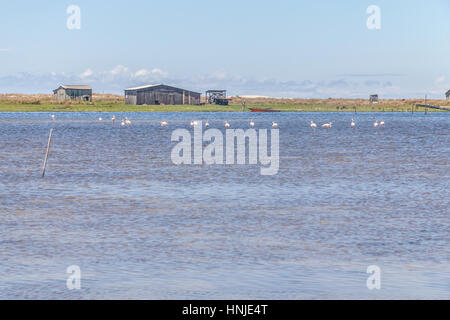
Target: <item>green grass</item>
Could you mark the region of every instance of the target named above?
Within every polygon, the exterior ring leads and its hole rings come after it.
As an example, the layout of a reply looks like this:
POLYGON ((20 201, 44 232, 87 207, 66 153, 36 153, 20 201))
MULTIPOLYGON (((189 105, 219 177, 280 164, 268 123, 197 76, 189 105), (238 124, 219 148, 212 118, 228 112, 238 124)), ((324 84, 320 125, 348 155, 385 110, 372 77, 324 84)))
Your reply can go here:
MULTIPOLYGON (((102 101, 100 100, 93 103, 65 104, 57 104, 50 102, 44 101, 37 103, 18 103, 7 101, 0 101, 0 112, 242 112, 242 105, 238 104, 232 104, 229 106, 207 105, 200 106, 186 105, 165 105, 143 106, 126 105, 122 103, 111 103, 111 101, 102 101)), ((354 112, 356 107, 356 112, 411 112, 412 106, 405 105, 392 107, 380 105, 368 106, 339 106, 303 104, 247 104, 248 107, 269 108, 279 110, 283 112, 354 112)), ((415 112, 424 112, 424 108, 415 108, 415 112)), ((429 112, 434 112, 439 110, 428 109, 429 112)))

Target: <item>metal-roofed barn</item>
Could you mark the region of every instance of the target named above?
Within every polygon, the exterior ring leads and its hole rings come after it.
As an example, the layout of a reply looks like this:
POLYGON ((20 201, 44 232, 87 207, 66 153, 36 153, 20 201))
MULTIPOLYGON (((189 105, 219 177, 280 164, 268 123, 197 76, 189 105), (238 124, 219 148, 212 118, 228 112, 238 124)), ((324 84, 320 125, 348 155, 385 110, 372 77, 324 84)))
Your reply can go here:
POLYGON ((154 85, 149 85, 133 88, 125 89, 125 103, 129 105, 182 105, 186 104, 191 105, 200 105, 200 95, 202 94, 195 92, 162 84, 156 84, 154 85))
POLYGON ((87 85, 63 85, 53 91, 55 100, 59 101, 70 100, 92 101, 92 88, 87 85))

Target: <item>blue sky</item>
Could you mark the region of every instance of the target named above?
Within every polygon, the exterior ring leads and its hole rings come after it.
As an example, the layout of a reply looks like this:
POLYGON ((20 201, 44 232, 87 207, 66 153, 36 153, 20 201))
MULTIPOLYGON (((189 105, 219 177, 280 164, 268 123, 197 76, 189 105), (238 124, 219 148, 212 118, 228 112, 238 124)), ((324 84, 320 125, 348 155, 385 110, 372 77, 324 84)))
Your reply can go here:
POLYGON ((149 83, 167 83, 198 91, 224 87, 232 94, 283 97, 365 97, 375 92, 386 98, 423 97, 426 93, 430 97, 441 98, 450 87, 450 0, 419 1, 349 0, 344 1, 326 0, 311 1, 293 0, 268 1, 264 0, 224 1, 209 0, 125 1, 82 0, 62 1, 49 0, 33 1, 16 0, 0 3, 0 92, 47 93, 61 84, 91 84, 95 92, 122 93, 124 88, 149 83), (65 24, 69 16, 66 12, 69 5, 78 5, 81 11, 81 30, 69 30, 65 24), (377 5, 381 10, 381 30, 369 30, 365 24, 369 16, 365 10, 371 5, 377 5))

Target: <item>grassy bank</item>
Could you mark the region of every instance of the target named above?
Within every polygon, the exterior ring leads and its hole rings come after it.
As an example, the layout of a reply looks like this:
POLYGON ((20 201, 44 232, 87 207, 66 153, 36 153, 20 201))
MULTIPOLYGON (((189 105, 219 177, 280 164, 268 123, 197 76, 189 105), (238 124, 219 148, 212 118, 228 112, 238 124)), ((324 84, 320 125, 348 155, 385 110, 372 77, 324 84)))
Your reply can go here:
MULTIPOLYGON (((59 103, 53 100, 50 95, 30 95, 13 94, 9 95, 0 95, 0 112, 241 112, 243 101, 248 107, 269 108, 276 109, 285 112, 406 112, 411 112, 414 104, 424 102, 420 100, 382 100, 377 104, 371 104, 369 101, 361 99, 286 99, 260 98, 246 99, 239 97, 233 97, 233 102, 228 106, 206 105, 199 106, 185 105, 175 105, 135 106, 125 105, 123 96, 117 95, 94 95, 93 102, 89 103, 77 102, 71 102, 59 103)), ((449 103, 443 100, 431 100, 427 103, 437 105, 450 105, 449 103)), ((415 108, 414 111, 423 112, 424 108, 415 108)), ((429 108, 428 112, 440 112, 429 108)))

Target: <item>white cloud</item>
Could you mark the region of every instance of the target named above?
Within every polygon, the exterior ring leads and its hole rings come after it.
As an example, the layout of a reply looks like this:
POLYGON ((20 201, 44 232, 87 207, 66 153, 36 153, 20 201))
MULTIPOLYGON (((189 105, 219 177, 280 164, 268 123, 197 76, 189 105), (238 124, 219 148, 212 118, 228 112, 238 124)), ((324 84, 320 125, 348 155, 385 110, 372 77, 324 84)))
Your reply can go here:
POLYGON ((154 68, 156 69, 152 69, 151 73, 155 75, 159 75, 164 77, 168 76, 168 73, 163 71, 160 69, 154 68))
POLYGON ((0 87, 3 92, 47 93, 62 84, 90 84, 96 92, 106 92, 123 94, 123 89, 148 84, 163 83, 188 89, 199 92, 203 92, 209 89, 226 89, 230 95, 250 95, 295 98, 326 98, 330 97, 341 98, 367 98, 371 94, 377 93, 384 98, 412 98, 423 96, 428 93, 430 97, 441 97, 447 78, 443 77, 438 78, 439 86, 432 81, 429 86, 419 90, 410 87, 402 83, 402 78, 393 79, 371 79, 352 77, 339 77, 321 81, 305 80, 282 81, 271 78, 262 78, 258 79, 219 72, 203 75, 194 75, 182 77, 171 76, 166 72, 158 68, 143 68, 134 70, 122 65, 118 65, 112 69, 96 72, 89 68, 79 74, 59 72, 51 72, 42 74, 20 73, 12 75, 0 76, 0 87))
POLYGON ((216 71, 218 72, 213 72, 212 74, 212 78, 213 77, 217 79, 225 79, 227 77, 227 73, 226 72, 216 71))
POLYGON ((441 84, 445 82, 446 78, 446 77, 442 75, 438 77, 435 81, 436 84, 441 84))
POLYGON ((82 79, 87 78, 93 75, 94 74, 92 70, 88 68, 88 69, 79 75, 80 78, 82 79))
POLYGON ((146 77, 150 75, 151 73, 152 72, 146 69, 140 69, 142 70, 138 70, 134 75, 136 77, 146 77))
POLYGON ((434 95, 444 96, 445 92, 449 89, 450 89, 450 81, 447 80, 446 76, 442 75, 435 79, 434 87, 429 92, 434 95))
POLYGON ((115 68, 110 71, 110 72, 112 75, 127 74, 129 70, 128 68, 122 65, 117 65, 115 68))

